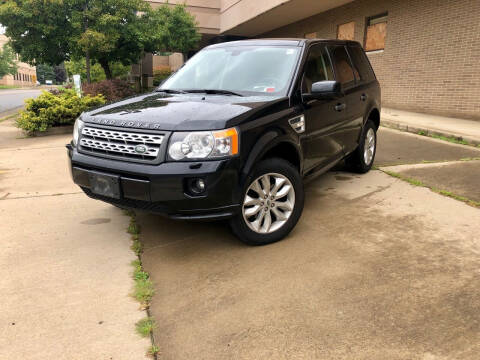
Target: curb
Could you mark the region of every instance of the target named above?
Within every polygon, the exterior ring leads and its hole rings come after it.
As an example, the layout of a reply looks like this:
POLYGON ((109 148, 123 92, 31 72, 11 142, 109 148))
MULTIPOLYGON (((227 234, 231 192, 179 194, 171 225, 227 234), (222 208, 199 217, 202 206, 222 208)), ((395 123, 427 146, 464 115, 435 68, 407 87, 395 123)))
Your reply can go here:
POLYGON ((420 132, 422 132, 427 136, 440 136, 444 137, 453 138, 460 141, 465 141, 474 146, 480 146, 480 139, 478 139, 453 133, 454 132, 445 132, 436 130, 428 129, 430 128, 416 127, 410 126, 399 122, 390 120, 382 119, 381 122, 381 126, 389 128, 407 132, 412 133, 419 135, 420 132))

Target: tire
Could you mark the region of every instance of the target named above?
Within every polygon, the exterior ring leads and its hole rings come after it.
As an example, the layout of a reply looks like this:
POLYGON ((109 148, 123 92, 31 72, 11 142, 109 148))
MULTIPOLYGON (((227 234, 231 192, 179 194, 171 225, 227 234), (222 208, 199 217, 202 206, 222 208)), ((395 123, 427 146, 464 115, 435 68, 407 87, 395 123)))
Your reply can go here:
POLYGON ((372 167, 375 159, 377 144, 377 129, 372 120, 368 120, 364 127, 361 140, 356 150, 346 158, 346 162, 349 167, 354 171, 360 173, 367 173, 372 167), (365 144, 371 144, 366 150, 365 144))
POLYGON ((297 169, 288 161, 278 158, 271 158, 262 161, 256 165, 248 176, 242 191, 241 204, 241 211, 237 216, 230 220, 230 226, 234 234, 244 243, 257 246, 270 244, 281 240, 288 235, 298 222, 304 207, 304 191, 302 179, 297 169), (263 190, 268 188, 267 192, 263 190))

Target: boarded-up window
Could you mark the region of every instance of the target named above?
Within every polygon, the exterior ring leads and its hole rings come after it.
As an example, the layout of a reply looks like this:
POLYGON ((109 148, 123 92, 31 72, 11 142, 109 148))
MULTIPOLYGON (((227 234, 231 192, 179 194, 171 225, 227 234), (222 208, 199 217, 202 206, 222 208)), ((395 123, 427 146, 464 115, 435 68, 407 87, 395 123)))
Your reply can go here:
POLYGON ((350 22, 338 26, 337 31, 337 39, 342 40, 354 40, 355 28, 355 22, 350 22))
POLYGON ((382 50, 385 48, 385 44, 387 31, 387 13, 382 15, 373 17, 367 19, 367 23, 365 39, 365 51, 371 51, 382 50))
POLYGON ((303 36, 307 39, 315 39, 317 36, 316 32, 312 32, 314 33, 308 33, 304 35, 306 36, 303 36))

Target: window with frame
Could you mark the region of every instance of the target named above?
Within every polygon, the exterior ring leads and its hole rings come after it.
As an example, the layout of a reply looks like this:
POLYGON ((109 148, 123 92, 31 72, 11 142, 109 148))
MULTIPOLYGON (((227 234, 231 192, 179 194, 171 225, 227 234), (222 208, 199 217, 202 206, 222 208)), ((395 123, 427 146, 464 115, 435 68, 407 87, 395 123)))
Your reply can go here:
POLYGON ((366 24, 365 39, 365 46, 364 44, 365 51, 375 51, 384 50, 385 46, 387 31, 387 26, 388 14, 386 13, 376 16, 367 18, 366 24))
POLYGON ((329 48, 334 66, 336 78, 336 80, 342 84, 342 87, 349 87, 355 85, 355 79, 354 70, 351 64, 350 59, 344 46, 333 46, 329 48))
POLYGON ((302 93, 311 93, 312 85, 317 82, 330 80, 334 79, 332 67, 326 49, 325 45, 314 45, 310 50, 304 69, 304 73, 302 81, 302 93))
POLYGON ((348 46, 348 51, 352 61, 354 69, 355 74, 357 81, 365 82, 369 82, 375 80, 375 75, 368 59, 362 48, 358 45, 359 46, 348 46))

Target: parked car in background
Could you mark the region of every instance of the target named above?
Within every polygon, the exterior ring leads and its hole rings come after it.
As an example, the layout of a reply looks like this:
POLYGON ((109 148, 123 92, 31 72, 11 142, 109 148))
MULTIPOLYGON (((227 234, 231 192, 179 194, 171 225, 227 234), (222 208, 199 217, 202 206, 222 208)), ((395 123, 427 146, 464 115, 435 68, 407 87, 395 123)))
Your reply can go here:
POLYGON ((326 171, 343 159, 355 170, 361 173, 369 171, 373 164, 376 150, 376 135, 380 122, 380 87, 368 59, 359 43, 348 41, 303 40, 279 39, 275 40, 249 40, 212 45, 199 52, 153 93, 132 98, 84 113, 76 122, 73 141, 68 147, 74 181, 91 197, 125 208, 134 208, 167 215, 175 219, 202 220, 228 219, 235 234, 247 244, 262 245, 277 241, 289 234, 300 218, 304 204, 304 181, 326 171))

